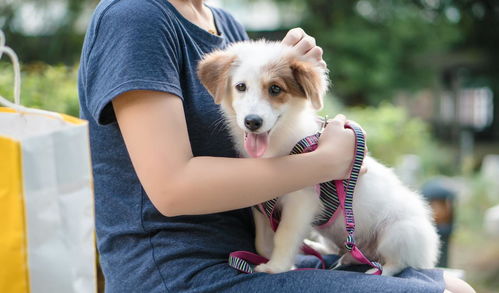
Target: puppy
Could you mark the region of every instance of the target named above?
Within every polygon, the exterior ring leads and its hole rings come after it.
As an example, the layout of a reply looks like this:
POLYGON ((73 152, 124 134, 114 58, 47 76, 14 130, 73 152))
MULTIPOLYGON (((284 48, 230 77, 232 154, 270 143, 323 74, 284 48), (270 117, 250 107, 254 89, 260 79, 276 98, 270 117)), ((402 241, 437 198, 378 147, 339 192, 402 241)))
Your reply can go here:
MULTIPOLYGON (((316 112, 321 109, 328 85, 327 72, 314 61, 308 60, 294 49, 276 42, 258 41, 250 41, 233 44, 226 49, 209 54, 199 63, 198 72, 200 80, 221 107, 236 148, 243 157, 271 157, 287 155, 298 141, 317 132, 320 127, 317 122, 316 112)), ((438 256, 439 242, 429 208, 420 196, 403 185, 390 169, 368 156, 364 161, 369 171, 359 178, 354 196, 353 208, 356 221, 356 244, 369 259, 380 262, 383 266, 383 275, 395 275, 406 267, 423 268, 433 268, 438 256)), ((322 206, 313 186, 278 197, 278 204, 281 208, 281 219, 277 232, 273 232, 266 217, 253 208, 256 230, 256 246, 258 253, 270 259, 268 263, 257 266, 255 270, 260 272, 277 273, 292 269, 294 259, 305 237, 310 231, 314 217, 320 213, 322 206)), ((328 227, 317 229, 320 234, 339 247, 343 247, 346 236, 343 214, 339 209, 337 219, 328 227)), ((342 265, 354 262, 344 249, 340 249, 342 265)))

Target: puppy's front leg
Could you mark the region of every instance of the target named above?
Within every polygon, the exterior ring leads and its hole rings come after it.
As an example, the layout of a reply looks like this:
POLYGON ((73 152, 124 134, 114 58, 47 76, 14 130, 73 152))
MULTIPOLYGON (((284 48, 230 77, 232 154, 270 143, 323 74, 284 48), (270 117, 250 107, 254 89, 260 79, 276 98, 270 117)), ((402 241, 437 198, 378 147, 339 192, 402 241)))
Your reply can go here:
POLYGON ((311 228, 311 224, 320 207, 320 200, 313 188, 309 187, 289 194, 280 199, 282 206, 281 220, 274 237, 274 248, 269 262, 256 267, 255 270, 259 272, 276 273, 284 272, 291 269, 296 255, 305 237, 311 228))
POLYGON ((255 247, 258 254, 267 258, 270 258, 272 253, 273 247, 274 232, 269 224, 269 221, 267 217, 253 207, 252 210, 254 220, 255 228, 255 247))

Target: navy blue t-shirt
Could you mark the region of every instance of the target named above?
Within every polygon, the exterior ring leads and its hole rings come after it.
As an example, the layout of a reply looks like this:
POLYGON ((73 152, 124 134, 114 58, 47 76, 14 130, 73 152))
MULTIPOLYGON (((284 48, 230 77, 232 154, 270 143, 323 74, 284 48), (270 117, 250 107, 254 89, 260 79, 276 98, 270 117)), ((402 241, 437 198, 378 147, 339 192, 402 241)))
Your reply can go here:
MULTIPOLYGON (((195 272, 226 260, 229 252, 238 249, 253 249, 251 214, 247 209, 217 214, 196 216, 165 217, 157 211, 145 193, 134 170, 113 111, 111 101, 118 95, 131 90, 153 90, 171 93, 182 99, 193 155, 198 156, 213 156, 234 157, 235 153, 229 135, 224 127, 215 127, 220 120, 219 107, 201 84, 196 75, 197 63, 204 54, 233 42, 248 39, 244 29, 230 15, 219 9, 211 7, 220 36, 213 35, 193 24, 180 15, 170 3, 160 0, 103 0, 97 7, 85 38, 79 75, 79 90, 81 109, 81 117, 89 121, 95 189, 96 223, 99 249, 103 269, 108 278, 108 288, 130 288, 131 283, 114 284, 112 280, 127 280, 130 273, 140 268, 150 274, 159 274, 164 281, 175 286, 191 286, 182 282, 193 278, 195 272), (128 277, 114 276, 120 272, 128 277), (198 263, 193 263, 187 259, 196 259, 198 263), (236 231, 247 231, 242 234, 236 231)), ((147 284, 148 280, 144 279, 142 286, 151 292, 164 284, 147 284)))
MULTIPOLYGON (((246 209, 208 215, 165 217, 155 209, 141 185, 133 167, 114 114, 111 102, 116 96, 131 90, 150 90, 170 93, 182 99, 193 155, 198 156, 234 157, 235 153, 229 135, 224 127, 217 127, 221 117, 219 108, 198 80, 196 74, 197 64, 202 55, 233 42, 248 39, 244 29, 228 13, 211 7, 220 36, 212 35, 188 21, 167 0, 102 0, 96 9, 86 35, 81 60, 79 75, 80 116, 89 121, 95 193, 96 226, 100 261, 106 280, 106 292, 297 292, 443 292, 443 283, 441 271, 407 269, 396 278, 377 277, 354 272, 317 270, 295 271, 275 275, 258 273, 249 275, 241 274, 227 265, 227 259, 230 252, 238 250, 254 251, 254 230, 250 210, 246 209)), ((318 262, 304 259, 318 266, 318 262)))

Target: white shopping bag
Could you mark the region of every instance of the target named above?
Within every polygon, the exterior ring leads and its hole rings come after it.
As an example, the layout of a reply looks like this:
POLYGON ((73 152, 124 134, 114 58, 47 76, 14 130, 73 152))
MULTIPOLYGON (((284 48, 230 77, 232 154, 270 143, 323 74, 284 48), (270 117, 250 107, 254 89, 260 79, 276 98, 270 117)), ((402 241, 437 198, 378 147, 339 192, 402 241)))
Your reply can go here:
POLYGON ((0 96, 0 103, 7 107, 0 109, 0 292, 17 293, 23 292, 64 293, 79 292, 84 293, 97 291, 96 263, 92 177, 87 122, 70 116, 36 109, 26 108, 20 105, 20 75, 19 64, 14 52, 4 45, 3 34, 0 30, 0 58, 2 53, 11 57, 15 70, 15 104, 0 96))

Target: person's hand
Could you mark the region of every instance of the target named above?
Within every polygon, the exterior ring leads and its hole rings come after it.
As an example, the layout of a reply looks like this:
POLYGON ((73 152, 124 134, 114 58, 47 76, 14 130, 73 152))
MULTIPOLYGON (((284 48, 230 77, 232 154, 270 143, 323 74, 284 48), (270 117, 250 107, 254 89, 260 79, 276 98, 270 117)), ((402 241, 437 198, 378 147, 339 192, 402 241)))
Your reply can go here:
MULTIPOLYGON (((345 115, 338 114, 334 119, 328 120, 328 124, 323 131, 319 140, 319 145, 316 151, 320 157, 320 161, 325 168, 325 173, 327 173, 325 180, 330 180, 347 179, 351 173, 352 163, 354 158, 355 136, 353 132, 349 129, 345 129, 345 125, 347 122, 345 115)), ((366 168, 360 173, 365 173, 367 170, 366 168)))
POLYGON ((282 43, 295 48, 302 54, 306 57, 310 58, 317 61, 319 65, 325 68, 327 67, 325 62, 322 57, 323 57, 323 51, 321 47, 317 46, 314 38, 306 34, 304 30, 300 28, 294 28, 288 31, 288 32, 282 41, 282 43))

